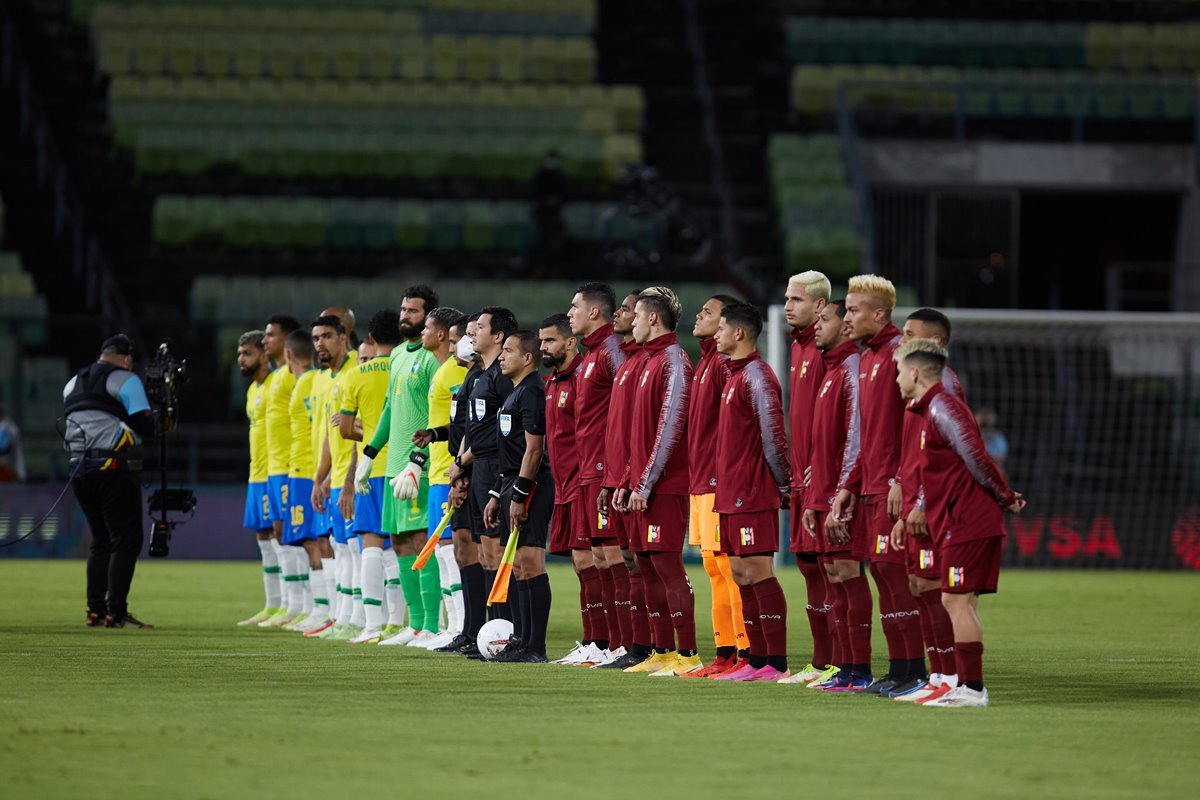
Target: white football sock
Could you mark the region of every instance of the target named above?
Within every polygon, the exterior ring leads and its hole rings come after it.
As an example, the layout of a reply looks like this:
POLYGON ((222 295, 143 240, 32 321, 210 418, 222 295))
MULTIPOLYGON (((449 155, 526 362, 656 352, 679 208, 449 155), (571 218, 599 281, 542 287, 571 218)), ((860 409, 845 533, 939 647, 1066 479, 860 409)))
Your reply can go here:
POLYGON ((271 538, 270 544, 275 553, 277 562, 281 568, 277 576, 279 587, 280 598, 279 607, 286 607, 287 601, 287 588, 285 578, 285 549, 277 539, 271 538))
POLYGON ((301 613, 307 614, 312 609, 314 602, 314 596, 311 589, 311 579, 307 553, 301 548, 296 548, 296 558, 299 565, 299 570, 301 597, 301 613))
POLYGON ((949 686, 952 689, 957 688, 959 684, 959 679, 957 674, 950 675, 942 674, 942 683, 949 686))
POLYGON ((303 588, 301 580, 301 554, 293 547, 283 547, 285 559, 284 566, 284 576, 287 589, 287 609, 289 616, 295 617, 304 611, 305 607, 304 602, 303 588))
POLYGON ((328 617, 329 607, 329 602, 326 591, 326 584, 323 569, 310 569, 308 583, 312 599, 309 615, 317 619, 324 619, 328 617))
POLYGON ((361 554, 361 591, 366 629, 371 631, 381 629, 383 622, 382 606, 384 590, 384 577, 382 559, 382 549, 378 547, 365 547, 361 554))
POLYGON ((361 586, 361 550, 360 539, 354 538, 348 544, 348 550, 350 554, 352 566, 351 579, 352 603, 352 613, 350 619, 351 624, 362 628, 365 623, 365 615, 363 609, 361 586))
POLYGON ((279 608, 282 603, 279 578, 281 569, 276 551, 272 540, 258 539, 257 543, 260 550, 263 567, 263 580, 265 596, 265 608, 279 608))
POLYGON ((344 545, 337 545, 337 572, 338 594, 338 606, 336 614, 336 619, 339 624, 348 624, 353 610, 352 584, 352 573, 353 569, 352 560, 348 548, 344 545))
POLYGON ((335 559, 322 557, 321 562, 325 582, 324 595, 326 601, 324 609, 324 617, 332 619, 335 615, 335 604, 337 600, 337 568, 335 559))
POLYGON ((452 546, 438 546, 436 552, 440 573, 443 596, 443 604, 446 610, 447 618, 446 630, 461 634, 464 622, 464 606, 462 592, 460 570, 455 559, 452 546))
POLYGON ((406 608, 399 577, 399 565, 397 557, 393 549, 389 547, 383 550, 382 561, 385 578, 385 595, 388 609, 387 614, 387 624, 403 627, 406 608))

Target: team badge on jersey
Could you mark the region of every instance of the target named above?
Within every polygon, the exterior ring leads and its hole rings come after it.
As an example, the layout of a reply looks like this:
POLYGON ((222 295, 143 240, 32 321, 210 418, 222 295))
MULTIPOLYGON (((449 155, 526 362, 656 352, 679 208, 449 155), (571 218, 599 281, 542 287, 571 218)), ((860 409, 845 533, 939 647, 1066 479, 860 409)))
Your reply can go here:
POLYGON ((644 386, 647 381, 649 376, 649 372, 644 372, 641 379, 640 386, 644 387, 644 386))
POLYGON ((819 396, 823 398, 831 387, 833 380, 831 379, 826 381, 821 390, 819 396))
POLYGON ((874 552, 877 555, 887 555, 889 548, 889 539, 888 535, 878 535, 876 538, 876 542, 874 552))
POLYGON ((499 422, 499 428, 502 435, 506 437, 509 436, 512 430, 512 415, 507 413, 503 413, 498 416, 499 422))
POLYGON ((648 525, 647 534, 647 543, 658 543, 661 538, 661 526, 657 525, 648 525))
POLYGON ((410 368, 410 373, 414 375, 418 373, 421 363, 420 361, 414 361, 410 368))
POLYGON ((595 362, 590 362, 585 370, 584 378, 589 379, 592 373, 595 366, 595 362))
POLYGON ((809 360, 804 360, 801 365, 800 378, 803 379, 806 377, 807 370, 810 362, 809 360))
POLYGON ((557 407, 561 408, 565 407, 569 397, 569 391, 564 390, 560 392, 557 403, 557 407))
POLYGON ((923 450, 925 449, 926 439, 926 431, 922 429, 920 437, 920 449, 923 450))
POLYGON ((735 392, 735 387, 731 386, 725 394, 725 404, 729 405, 735 392))
POLYGON ((703 385, 706 381, 709 370, 707 366, 701 375, 700 375, 699 379, 699 383, 703 385))
POLYGON ((753 527, 741 527, 739 531, 741 546, 745 547, 754 545, 755 540, 753 527))
POLYGON ((597 530, 604 530, 608 529, 609 525, 609 520, 608 516, 602 513, 598 513, 597 530))
POLYGON ((870 377, 870 381, 874 381, 879 370, 881 365, 877 363, 873 366, 870 377))
POLYGON ((925 549, 919 550, 918 558, 919 568, 924 569, 931 569, 934 565, 934 551, 925 549))
POLYGON ((952 588, 960 586, 965 583, 964 568, 960 567, 950 567, 948 570, 948 585, 952 588))

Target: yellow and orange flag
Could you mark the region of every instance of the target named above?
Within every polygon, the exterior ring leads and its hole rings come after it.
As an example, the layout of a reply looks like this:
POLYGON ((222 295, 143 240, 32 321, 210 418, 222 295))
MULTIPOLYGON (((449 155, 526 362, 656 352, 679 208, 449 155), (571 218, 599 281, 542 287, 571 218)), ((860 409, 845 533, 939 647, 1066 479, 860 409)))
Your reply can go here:
POLYGON ((519 525, 514 525, 507 543, 499 566, 497 571, 495 580, 487 601, 487 605, 507 602, 509 585, 516 553, 520 530, 519 525))
POLYGON ((413 571, 423 569, 435 551, 442 536, 453 515, 450 507, 447 503, 443 508, 443 517, 420 551, 412 567, 413 571))

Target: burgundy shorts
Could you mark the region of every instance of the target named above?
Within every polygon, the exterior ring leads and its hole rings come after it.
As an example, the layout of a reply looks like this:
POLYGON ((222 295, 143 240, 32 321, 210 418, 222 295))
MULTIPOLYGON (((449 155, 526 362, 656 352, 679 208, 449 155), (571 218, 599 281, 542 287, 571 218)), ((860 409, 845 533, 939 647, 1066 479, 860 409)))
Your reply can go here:
POLYGON ((790 511, 789 515, 790 541, 790 552, 794 554, 811 554, 815 555, 819 553, 819 540, 809 535, 803 526, 803 517, 805 490, 793 488, 790 493, 790 511))
POLYGON ((626 513, 622 513, 612 510, 609 516, 609 525, 615 532, 616 538, 616 542, 607 542, 608 545, 616 544, 623 549, 630 549, 631 545, 631 541, 633 520, 633 515, 626 513))
POLYGON ((930 580, 939 580, 941 576, 940 561, 935 543, 931 537, 919 538, 906 533, 907 574, 930 580))
POLYGON ((591 544, 586 520, 582 517, 582 500, 577 500, 555 505, 551 519, 549 553, 557 555, 569 555, 571 550, 590 550, 591 544))
POLYGON ((849 524, 849 542, 835 543, 828 540, 826 536, 824 525, 829 512, 819 510, 815 512, 817 518, 818 546, 821 554, 828 560, 846 560, 863 561, 868 559, 868 545, 865 521, 860 513, 855 513, 849 524))
POLYGON ((636 552, 681 552, 686 541, 689 512, 689 497, 685 495, 665 495, 651 494, 646 512, 628 515, 630 549, 636 552))
POLYGON ((721 553, 734 556, 772 555, 779 549, 779 515, 777 510, 732 514, 720 514, 720 537, 721 553))
POLYGON ((906 551, 896 551, 890 544, 890 536, 894 522, 887 513, 887 494, 862 496, 855 511, 855 517, 861 517, 866 526, 866 538, 869 560, 874 563, 888 563, 902 565, 906 565, 907 555, 906 551))
POLYGON ((997 591, 1002 552, 1005 538, 1004 534, 960 542, 943 541, 940 548, 942 592, 964 594, 968 593, 981 594, 993 593, 997 591))
POLYGON ((599 514, 597 503, 602 486, 600 482, 582 485, 581 499, 583 506, 582 512, 586 519, 588 527, 588 533, 592 546, 612 545, 616 543, 617 534, 612 524, 611 515, 606 517, 599 514))

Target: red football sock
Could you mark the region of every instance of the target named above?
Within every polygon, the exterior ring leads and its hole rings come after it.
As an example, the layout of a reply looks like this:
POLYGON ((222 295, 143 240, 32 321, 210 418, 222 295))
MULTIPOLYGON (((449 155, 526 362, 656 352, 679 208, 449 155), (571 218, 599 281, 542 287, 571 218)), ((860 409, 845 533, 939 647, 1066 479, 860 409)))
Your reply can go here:
POLYGON ((630 601, 632 628, 632 643, 636 645, 648 646, 652 645, 652 639, 647 609, 647 604, 645 584, 643 575, 639 572, 629 574, 630 588, 630 601))
POLYGON ((581 602, 583 620, 583 635, 584 641, 595 641, 607 633, 602 602, 600 577, 599 572, 593 565, 579 571, 581 602))
POLYGON ((825 602, 826 592, 826 578, 823 566, 815 561, 805 560, 797 555, 797 563, 805 581, 807 598, 806 611, 813 640, 813 650, 811 662, 814 666, 821 666, 831 662, 832 638, 829 623, 829 612, 825 602))
POLYGON ((697 650, 695 619, 695 606, 693 589, 687 576, 680 553, 668 552, 655 552, 651 557, 655 569, 664 585, 670 613, 670 618, 679 649, 693 651, 697 650))
POLYGON ((984 650, 983 642, 955 642, 955 649, 959 683, 961 685, 968 684, 973 682, 982 683, 983 677, 982 659, 984 650))
POLYGON ((655 648, 664 651, 674 649, 674 632, 671 621, 666 589, 661 577, 657 574, 654 563, 649 554, 638 554, 639 564, 644 580, 647 600, 648 615, 655 648))
POLYGON ((611 644, 619 638, 620 634, 615 605, 615 584, 611 570, 607 568, 598 568, 600 579, 605 626, 599 629, 598 633, 603 634, 604 638, 611 644))
MULTIPOLYGON (((833 645, 829 664, 841 668, 851 663, 848 639, 847 614, 847 596, 843 585, 839 583, 829 582, 829 593, 826 598, 831 607, 831 627, 833 634, 833 645)), ((813 663, 819 668, 827 665, 813 663)))
POLYGON ((614 604, 618 626, 619 638, 610 643, 610 649, 615 649, 620 646, 628 647, 632 644, 631 629, 629 571, 623 560, 608 568, 614 580, 614 604))
POLYGON ((933 641, 942 667, 938 671, 944 674, 957 674, 957 667, 953 627, 952 622, 947 611, 942 603, 942 594, 940 589, 933 589, 922 593, 921 597, 925 614, 929 617, 933 635, 933 641))
POLYGON ((888 579, 887 564, 871 563, 869 569, 876 585, 881 625, 886 641, 889 661, 903 659, 903 638, 897 622, 892 594, 892 588, 888 579))
POLYGON ((934 643, 934 638, 931 615, 928 610, 926 598, 922 595, 916 598, 921 609, 920 623, 923 640, 925 644, 925 652, 931 673, 940 673, 942 664, 940 655, 934 643))
POLYGON ((758 606, 760 619, 766 650, 766 655, 770 658, 786 658, 787 650, 787 601, 783 590, 776 577, 771 577, 757 583, 753 587, 758 606))
POLYGON ((850 652, 847 661, 852 664, 867 665, 871 664, 871 623, 873 603, 869 585, 865 576, 860 575, 841 584, 847 596, 846 618, 847 636, 850 652))
POLYGON ((739 586, 742 602, 743 613, 749 645, 750 654, 757 659, 766 659, 766 642, 763 634, 757 597, 753 586, 739 586))

